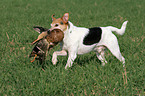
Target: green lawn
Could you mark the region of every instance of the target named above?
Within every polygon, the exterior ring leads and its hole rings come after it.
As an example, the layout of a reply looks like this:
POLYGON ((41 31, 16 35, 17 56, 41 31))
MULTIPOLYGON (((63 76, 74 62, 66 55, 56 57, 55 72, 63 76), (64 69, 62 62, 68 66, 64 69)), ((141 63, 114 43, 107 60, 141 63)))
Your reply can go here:
POLYGON ((145 32, 145 10, 144 3, 145 5, 145 0, 0 0, 0 46, 0 96, 90 96, 109 96, 131 96, 138 95, 142 96, 145 95, 145 32), (56 50, 60 50, 59 45, 54 48, 47 57, 45 64, 45 73, 42 69, 41 64, 40 66, 36 60, 34 63, 30 63, 30 59, 28 57, 31 51, 33 46, 29 44, 38 37, 38 33, 31 28, 36 25, 42 26, 50 29, 51 15, 54 14, 56 18, 62 17, 65 12, 70 12, 70 20, 74 25, 86 27, 105 26, 111 25, 120 28, 122 24, 125 20, 129 21, 127 26, 126 33, 122 36, 117 35, 122 55, 126 58, 126 67, 127 68, 123 69, 122 64, 107 50, 106 57, 108 64, 102 67, 94 52, 83 55, 78 56, 74 63, 72 67, 67 70, 64 68, 67 61, 67 57, 58 57, 59 62, 55 66, 51 63, 52 53, 56 50))

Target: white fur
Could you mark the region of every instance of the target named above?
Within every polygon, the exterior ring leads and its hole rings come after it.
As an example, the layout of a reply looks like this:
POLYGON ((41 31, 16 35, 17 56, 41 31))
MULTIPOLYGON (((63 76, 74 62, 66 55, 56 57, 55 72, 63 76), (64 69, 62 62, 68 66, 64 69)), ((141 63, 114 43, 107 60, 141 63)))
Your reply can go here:
POLYGON ((84 45, 83 42, 84 37, 88 34, 89 30, 88 28, 78 27, 74 26, 69 20, 69 27, 64 33, 64 37, 63 42, 62 51, 57 51, 53 53, 52 61, 54 65, 55 64, 57 63, 57 57, 58 55, 65 56, 67 55, 67 51, 68 53, 68 58, 67 63, 65 67, 65 69, 72 66, 74 60, 76 59, 78 53, 79 54, 83 54, 87 53, 91 51, 95 51, 98 58, 102 63, 102 65, 106 65, 104 64, 107 63, 107 62, 104 56, 104 51, 106 48, 107 47, 116 58, 120 60, 123 64, 124 67, 125 65, 125 58, 121 55, 117 39, 115 35, 111 32, 113 31, 120 35, 123 35, 125 33, 126 25, 128 21, 125 21, 122 26, 121 29, 116 28, 111 26, 105 27, 100 27, 102 30, 101 40, 97 43, 92 45, 84 45))

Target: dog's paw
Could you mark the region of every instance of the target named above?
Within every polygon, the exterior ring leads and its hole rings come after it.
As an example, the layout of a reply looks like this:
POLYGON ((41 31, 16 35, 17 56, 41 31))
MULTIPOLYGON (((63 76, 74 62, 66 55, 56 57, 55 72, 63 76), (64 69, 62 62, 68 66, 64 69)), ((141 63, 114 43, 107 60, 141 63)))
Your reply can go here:
POLYGON ((58 64, 57 63, 57 56, 54 52, 52 59, 53 66, 54 65, 58 64))
POLYGON ((102 64, 102 66, 106 66, 105 65, 107 62, 108 61, 103 61, 102 64))
POLYGON ((66 70, 70 68, 72 66, 70 64, 66 64, 65 68, 66 70))
POLYGON ((56 65, 57 63, 57 59, 53 57, 52 60, 53 65, 56 65))
POLYGON ((58 64, 57 63, 57 59, 52 59, 53 66, 54 65, 58 64))
POLYGON ((66 70, 70 67, 66 65, 65 67, 65 71, 66 70))

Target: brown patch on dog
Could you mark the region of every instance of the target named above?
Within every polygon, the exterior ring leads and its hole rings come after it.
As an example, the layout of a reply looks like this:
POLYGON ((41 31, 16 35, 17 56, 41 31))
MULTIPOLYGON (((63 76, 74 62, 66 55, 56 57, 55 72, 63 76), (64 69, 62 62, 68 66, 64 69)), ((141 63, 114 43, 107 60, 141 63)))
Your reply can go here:
POLYGON ((52 18, 53 22, 51 24, 51 29, 49 30, 58 29, 62 29, 60 30, 65 31, 66 30, 68 25, 69 13, 65 13, 62 17, 57 19, 53 17, 55 15, 52 15, 52 18))

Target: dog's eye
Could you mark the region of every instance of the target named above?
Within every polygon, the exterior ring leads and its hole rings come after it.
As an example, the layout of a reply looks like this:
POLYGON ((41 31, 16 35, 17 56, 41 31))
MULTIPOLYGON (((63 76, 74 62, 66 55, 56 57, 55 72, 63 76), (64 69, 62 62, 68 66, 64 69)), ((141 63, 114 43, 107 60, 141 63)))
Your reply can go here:
POLYGON ((60 25, 56 24, 55 27, 59 26, 60 25))
POLYGON ((61 25, 63 25, 63 22, 60 22, 61 25))

